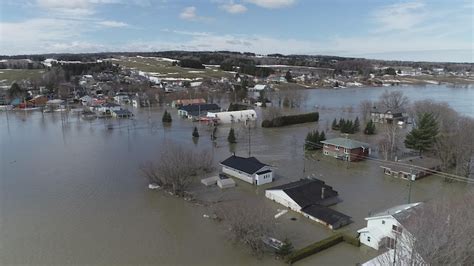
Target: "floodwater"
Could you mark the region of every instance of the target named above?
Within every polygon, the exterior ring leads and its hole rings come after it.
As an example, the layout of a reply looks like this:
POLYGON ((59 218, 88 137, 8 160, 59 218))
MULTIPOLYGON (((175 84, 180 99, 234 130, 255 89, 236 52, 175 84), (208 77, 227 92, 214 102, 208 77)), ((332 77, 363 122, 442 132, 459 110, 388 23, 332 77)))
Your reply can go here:
MULTIPOLYGON (((201 137, 197 143, 192 142, 191 133, 195 123, 177 118, 176 111, 172 110, 173 122, 170 127, 163 127, 161 121, 164 108, 133 110, 136 115, 134 120, 107 120, 84 121, 72 114, 66 120, 60 113, 18 112, 0 113, 0 265, 17 264, 85 264, 108 265, 124 264, 197 265, 284 265, 269 256, 259 260, 249 255, 245 250, 229 242, 225 228, 203 217, 207 209, 157 191, 148 191, 146 180, 140 176, 139 167, 144 162, 159 159, 160 150, 170 142, 182 143, 192 149, 207 149, 213 153, 216 164, 231 154, 226 139, 229 126, 219 127, 217 145, 213 145, 210 140, 211 131, 205 125, 198 125, 201 137), (110 122, 115 126, 112 131, 105 128, 110 122)), ((340 230, 354 232, 365 225, 363 220, 369 213, 407 201, 409 183, 383 175, 378 165, 371 162, 349 164, 316 155, 303 161, 302 141, 310 128, 326 126, 321 122, 275 129, 251 128, 251 154, 276 167, 278 178, 275 183, 279 184, 298 179, 305 175, 316 175, 338 190, 343 201, 334 208, 353 217, 354 223, 340 230)), ((289 211, 278 220, 279 228, 293 240, 297 248, 331 235, 331 231, 289 211)), ((341 243, 327 251, 301 261, 301 265, 323 264, 352 264, 369 259, 373 252, 341 243)), ((417 182, 412 186, 411 201, 426 200, 445 193, 462 193, 466 188, 463 184, 445 183, 440 177, 430 177, 417 182)), ((440 98, 449 95, 450 103, 455 110, 469 110, 464 101, 474 94, 474 88, 455 89, 439 86, 440 98)), ((263 195, 264 187, 256 189, 240 182, 231 193, 254 198, 256 203, 265 205, 276 213, 281 206, 265 199, 263 195)), ((326 94, 324 105, 345 105, 352 93, 341 90, 307 90, 308 94, 326 94), (339 94, 330 101, 332 93, 339 94)), ((237 126, 238 142, 235 148, 236 155, 248 155, 248 130, 237 126)), ((329 121, 338 114, 332 110, 322 114, 322 118, 329 121)), ((319 97, 310 96, 306 106, 319 105, 319 97)), ((359 89, 370 93, 356 100, 377 96, 369 89, 359 89)), ((427 88, 404 88, 404 92, 421 90, 427 88)))

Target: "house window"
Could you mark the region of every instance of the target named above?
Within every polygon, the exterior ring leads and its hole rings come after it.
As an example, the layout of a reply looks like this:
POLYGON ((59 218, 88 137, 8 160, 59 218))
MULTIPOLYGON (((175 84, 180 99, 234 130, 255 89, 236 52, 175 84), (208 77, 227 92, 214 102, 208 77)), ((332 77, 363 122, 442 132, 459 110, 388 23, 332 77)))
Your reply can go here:
POLYGON ((339 150, 339 146, 337 146, 336 145, 335 150, 339 150))
POLYGON ((394 225, 392 225, 392 231, 396 233, 402 233, 402 227, 394 225))
POLYGON ((391 249, 394 249, 396 245, 396 240, 393 238, 387 238, 386 241, 387 241, 386 246, 391 249))
POLYGON ((325 155, 329 155, 328 151, 324 151, 324 153, 325 155))
POLYGON ((348 149, 346 148, 344 148, 344 153, 348 154, 348 149))
POLYGON ((369 243, 370 241, 370 237, 368 235, 367 240, 369 243))

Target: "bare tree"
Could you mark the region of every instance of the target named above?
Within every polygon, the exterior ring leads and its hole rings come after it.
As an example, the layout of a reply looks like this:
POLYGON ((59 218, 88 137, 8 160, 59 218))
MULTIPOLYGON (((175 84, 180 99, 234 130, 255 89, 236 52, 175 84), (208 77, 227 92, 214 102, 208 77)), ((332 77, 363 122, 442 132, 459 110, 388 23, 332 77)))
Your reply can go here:
POLYGON ((441 169, 446 172, 451 172, 457 175, 467 176, 470 158, 474 151, 474 141, 471 139, 474 134, 474 119, 461 116, 446 103, 427 100, 415 102, 412 107, 410 113, 415 117, 422 113, 430 113, 434 115, 439 125, 439 132, 433 150, 434 154, 441 160, 441 169))
POLYGON ((362 120, 365 122, 367 122, 370 117, 370 113, 373 108, 374 104, 373 102, 368 100, 364 100, 359 104, 359 108, 362 120))
POLYGON ((391 91, 385 90, 384 92, 379 98, 380 103, 383 107, 391 109, 397 109, 406 107, 408 105, 409 101, 408 97, 407 97, 400 91, 391 91))
POLYGON ((193 151, 176 144, 168 144, 161 153, 159 160, 155 163, 149 162, 143 165, 141 168, 142 175, 148 178, 152 182, 164 187, 166 189, 177 195, 183 196, 188 187, 197 177, 209 172, 212 171, 212 158, 209 152, 203 152, 193 151))
POLYGON ((385 160, 393 160, 400 148, 401 144, 402 137, 400 129, 397 125, 391 124, 386 124, 380 132, 381 138, 379 142, 379 147, 383 154, 385 160))
POLYGON ((255 206, 255 203, 248 200, 240 200, 238 201, 229 201, 215 206, 215 210, 216 216, 229 226, 229 235, 234 242, 243 244, 249 249, 251 253, 257 256, 262 256, 265 250, 265 246, 263 239, 274 234, 275 231, 273 217, 269 210, 264 208, 263 206, 255 206))
POLYGON ((471 205, 474 201, 474 193, 471 188, 468 192, 448 195, 417 206, 406 211, 408 212, 400 222, 403 228, 397 235, 397 239, 393 250, 378 257, 379 263, 383 265, 419 265, 423 264, 434 265, 474 265, 474 239, 471 237, 474 233, 474 223, 470 222, 474 219, 474 212, 471 205))

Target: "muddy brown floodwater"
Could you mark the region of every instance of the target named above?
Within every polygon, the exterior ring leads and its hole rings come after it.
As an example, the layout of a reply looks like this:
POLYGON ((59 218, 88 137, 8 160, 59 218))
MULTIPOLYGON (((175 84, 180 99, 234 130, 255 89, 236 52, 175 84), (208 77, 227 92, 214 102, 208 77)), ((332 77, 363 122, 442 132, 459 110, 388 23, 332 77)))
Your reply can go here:
MULTIPOLYGON (((171 127, 163 128, 161 122, 162 108, 132 110, 136 115, 134 120, 107 120, 84 121, 72 114, 64 121, 60 113, 18 112, 0 113, 0 265, 16 264, 45 265, 84 264, 109 265, 123 264, 198 265, 277 265, 283 263, 267 256, 260 260, 249 255, 246 250, 229 242, 225 228, 202 216, 210 210, 157 191, 148 191, 146 180, 140 176, 138 168, 144 162, 157 159, 163 146, 172 141, 200 149, 208 149, 213 153, 216 164, 231 154, 226 139, 229 127, 224 125, 218 129, 217 145, 213 146, 210 140, 211 131, 205 125, 198 125, 201 137, 197 143, 193 143, 191 136, 194 123, 178 118, 175 109, 172 113, 174 119, 171 127), (108 123, 115 125, 113 130, 106 130, 108 123)), ((342 114, 336 107, 338 100, 325 101, 329 109, 321 110, 321 123, 312 123, 276 129, 255 128, 251 130, 252 155, 267 163, 276 166, 278 178, 274 185, 296 180, 303 176, 303 163, 306 170, 305 175, 317 176, 338 190, 343 201, 333 208, 353 217, 354 223, 340 230, 353 232, 364 226, 364 219, 369 213, 407 201, 408 184, 404 180, 393 179, 382 174, 379 165, 369 162, 350 164, 315 155, 303 161, 302 142, 308 130, 317 127, 324 129, 326 121, 342 114)), ((301 247, 330 235, 331 231, 291 211, 276 220, 280 232, 292 239, 296 247, 301 247)), ((302 265, 327 264, 352 264, 366 260, 375 253, 363 247, 358 248, 345 244, 339 245, 297 263, 302 265)), ((444 182, 440 177, 429 177, 416 182, 412 188, 412 201, 426 200, 445 193, 461 193, 467 189, 463 184, 444 182)), ((246 196, 276 212, 283 207, 264 198, 264 187, 258 188, 239 182, 237 187, 226 194, 228 198, 246 196)), ((439 89, 457 99, 459 104, 450 102, 456 110, 464 110, 470 116, 469 106, 464 105, 465 98, 473 96, 474 88, 453 90, 442 85, 439 89)), ((248 154, 248 135, 244 128, 237 127, 238 142, 235 152, 243 157, 248 154)), ((330 96, 330 92, 305 91, 310 94, 306 108, 316 105, 320 93, 330 96)), ((227 193, 212 189, 199 188, 201 193, 227 193)), ((344 95, 338 90, 338 98, 350 97, 350 93, 344 95)), ((419 90, 415 87, 406 90, 419 90)))

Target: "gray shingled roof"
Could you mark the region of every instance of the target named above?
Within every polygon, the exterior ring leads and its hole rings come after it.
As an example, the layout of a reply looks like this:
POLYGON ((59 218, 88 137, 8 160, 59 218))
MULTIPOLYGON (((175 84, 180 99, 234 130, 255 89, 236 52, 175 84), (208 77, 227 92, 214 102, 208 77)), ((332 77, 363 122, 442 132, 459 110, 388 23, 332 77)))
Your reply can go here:
POLYGON ((250 174, 254 174, 255 173, 264 167, 268 165, 262 163, 254 157, 245 158, 234 155, 221 162, 221 166, 222 165, 250 174))
POLYGON ((350 149, 358 148, 362 147, 364 148, 368 148, 371 146, 367 143, 362 142, 355 140, 348 139, 346 138, 339 137, 337 138, 331 139, 323 141, 321 141, 321 143, 331 145, 337 146, 350 149))

